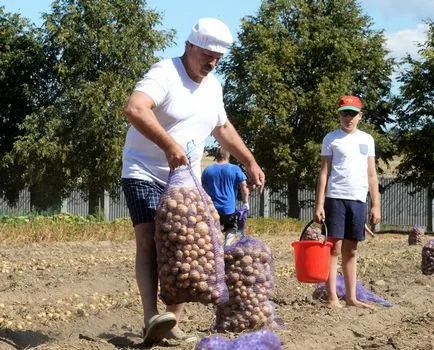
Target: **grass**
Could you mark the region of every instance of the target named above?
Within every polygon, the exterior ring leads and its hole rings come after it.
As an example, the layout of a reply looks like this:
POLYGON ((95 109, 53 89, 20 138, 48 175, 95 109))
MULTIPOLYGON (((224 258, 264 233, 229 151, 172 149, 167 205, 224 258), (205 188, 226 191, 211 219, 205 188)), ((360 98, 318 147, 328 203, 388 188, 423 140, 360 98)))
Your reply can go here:
MULTIPOLYGON (((0 217, 0 245, 13 244, 46 243, 53 242, 88 241, 126 241, 134 238, 133 228, 129 218, 118 219, 112 222, 99 220, 93 217, 87 217, 75 216, 67 214, 60 214, 48 216, 6 216, 0 217)), ((306 223, 293 219, 280 220, 269 218, 248 218, 246 228, 246 233, 257 236, 264 235, 283 234, 296 231, 300 233, 306 223)))
POLYGON ((129 218, 124 218, 116 220, 112 222, 102 221, 92 217, 87 218, 65 214, 60 214, 51 216, 5 216, 0 218, 0 244, 22 244, 50 242, 87 241, 102 241, 106 240, 119 241, 124 241, 133 239, 133 229, 129 218))
POLYGON ((287 219, 281 220, 273 218, 247 218, 246 233, 257 236, 264 235, 283 234, 291 232, 301 232, 306 224, 307 223, 299 220, 293 219, 287 219))

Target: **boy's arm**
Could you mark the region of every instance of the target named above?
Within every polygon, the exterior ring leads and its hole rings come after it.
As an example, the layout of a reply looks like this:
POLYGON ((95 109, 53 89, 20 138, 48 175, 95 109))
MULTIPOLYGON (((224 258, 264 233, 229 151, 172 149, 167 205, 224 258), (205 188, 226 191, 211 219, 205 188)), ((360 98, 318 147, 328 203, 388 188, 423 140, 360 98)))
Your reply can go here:
POLYGON ((324 218, 325 220, 324 204, 327 181, 330 171, 331 166, 331 162, 332 156, 321 156, 321 167, 318 178, 317 183, 316 194, 315 207, 314 220, 319 224, 324 218))
POLYGON ((369 191, 371 200, 370 223, 374 225, 378 224, 380 222, 381 214, 380 202, 379 187, 375 163, 375 157, 370 156, 372 157, 368 157, 368 177, 369 191))

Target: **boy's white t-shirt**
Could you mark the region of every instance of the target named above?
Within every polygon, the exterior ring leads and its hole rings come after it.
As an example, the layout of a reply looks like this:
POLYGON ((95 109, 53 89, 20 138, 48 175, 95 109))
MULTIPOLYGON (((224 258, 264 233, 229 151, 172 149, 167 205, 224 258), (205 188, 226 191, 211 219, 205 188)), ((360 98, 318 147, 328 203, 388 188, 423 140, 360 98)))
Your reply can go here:
MULTIPOLYGON (((153 100, 155 105, 153 111, 162 126, 188 152, 195 175, 200 179, 201 163, 206 139, 216 126, 221 126, 228 120, 223 103, 222 87, 216 77, 210 73, 205 81, 199 84, 190 79, 179 57, 161 61, 153 65, 149 71, 145 74, 143 79, 136 84, 135 91, 141 91, 147 95, 153 100)), ((165 185, 170 171, 165 153, 154 143, 145 137, 131 125, 127 133, 123 154, 122 178, 133 178, 156 182, 165 185)))
POLYGON ((369 187, 368 180, 368 157, 375 157, 375 145, 373 137, 364 131, 357 130, 353 133, 347 133, 340 128, 328 134, 324 137, 322 145, 321 156, 332 156, 331 165, 331 171, 328 179, 326 191, 326 197, 343 199, 356 200, 366 202, 369 187))

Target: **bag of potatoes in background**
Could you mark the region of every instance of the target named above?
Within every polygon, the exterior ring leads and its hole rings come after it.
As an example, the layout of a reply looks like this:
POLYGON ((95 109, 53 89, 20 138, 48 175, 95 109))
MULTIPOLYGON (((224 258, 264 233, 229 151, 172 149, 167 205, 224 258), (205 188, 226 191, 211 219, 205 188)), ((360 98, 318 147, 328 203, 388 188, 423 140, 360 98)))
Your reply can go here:
POLYGON ((411 245, 421 245, 422 243, 422 237, 424 236, 425 230, 421 225, 416 224, 413 227, 410 231, 408 237, 408 244, 411 245))
POLYGON ((421 265, 422 273, 425 275, 434 275, 434 239, 432 239, 429 241, 423 246, 422 251, 422 260, 421 265))
POLYGON ((217 304, 228 300, 228 291, 225 283, 223 242, 224 238, 220 228, 219 217, 210 197, 205 192, 195 176, 190 166, 184 166, 171 171, 167 184, 156 209, 156 232, 155 237, 157 253, 157 262, 160 285, 160 296, 163 302, 168 305, 186 302, 200 302, 204 304, 212 303, 217 304))
POLYGON ((244 330, 255 330, 263 328, 283 328, 283 320, 278 316, 270 299, 272 295, 275 283, 274 270, 274 264, 271 251, 268 246, 264 243, 251 237, 243 235, 241 239, 232 245, 225 246, 225 262, 226 282, 229 292, 229 300, 225 303, 218 305, 216 309, 216 319, 212 327, 213 330, 220 332, 240 332, 244 330))

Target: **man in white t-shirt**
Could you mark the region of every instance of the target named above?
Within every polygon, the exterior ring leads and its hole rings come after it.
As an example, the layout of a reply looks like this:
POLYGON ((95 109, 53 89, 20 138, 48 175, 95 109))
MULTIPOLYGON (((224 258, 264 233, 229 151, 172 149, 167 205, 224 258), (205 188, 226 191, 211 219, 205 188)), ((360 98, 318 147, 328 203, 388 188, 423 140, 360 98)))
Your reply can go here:
POLYGON ((157 308, 157 288, 158 284, 156 254, 154 238, 155 225, 154 218, 156 205, 167 181, 170 170, 188 163, 186 152, 188 145, 194 145, 189 151, 189 158, 196 176, 200 179, 200 165, 206 139, 210 134, 244 166, 248 177, 249 184, 262 190, 265 182, 264 174, 254 158, 228 119, 224 108, 221 84, 211 72, 232 43, 232 36, 227 26, 219 20, 212 18, 202 18, 194 25, 186 43, 184 54, 180 57, 164 60, 154 64, 151 68, 137 84, 128 102, 125 113, 131 125, 128 131, 123 153, 122 184, 133 224, 136 238, 136 277, 141 297, 144 314, 144 342, 154 343, 166 338, 188 341, 195 339, 184 334, 178 326, 184 304, 168 305, 166 312, 159 314, 157 308))
POLYGON ((380 203, 378 187, 378 182, 375 165, 375 145, 372 136, 362 131, 358 130, 357 126, 362 117, 362 101, 356 96, 344 96, 339 99, 338 115, 340 122, 341 128, 326 135, 323 140, 321 155, 321 167, 317 184, 315 212, 314 217, 315 221, 319 223, 324 220, 329 232, 329 241, 333 243, 327 289, 329 306, 341 307, 336 291, 336 285, 338 258, 342 253, 342 267, 346 290, 346 306, 371 307, 371 306, 356 299, 357 246, 359 241, 363 241, 365 237, 366 206, 367 194, 369 190, 371 201, 370 222, 378 225, 380 218, 380 203))

